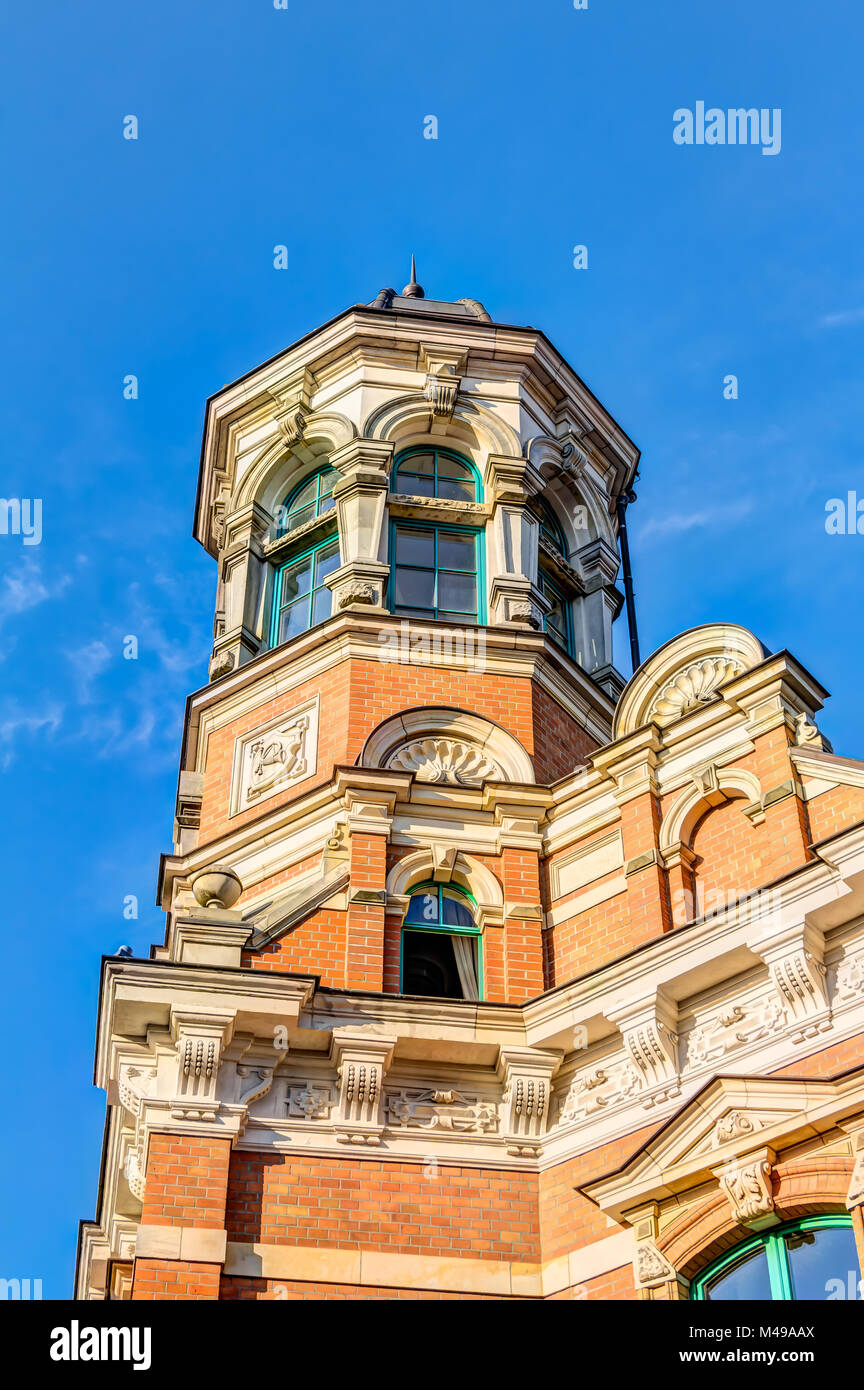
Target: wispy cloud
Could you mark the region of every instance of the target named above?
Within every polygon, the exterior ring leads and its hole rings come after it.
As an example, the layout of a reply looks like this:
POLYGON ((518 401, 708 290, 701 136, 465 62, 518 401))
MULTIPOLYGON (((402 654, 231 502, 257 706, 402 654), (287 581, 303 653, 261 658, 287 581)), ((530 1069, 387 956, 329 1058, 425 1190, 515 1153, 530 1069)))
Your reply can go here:
POLYGON ((10 618, 62 595, 72 581, 72 575, 64 574, 51 582, 45 581, 39 561, 23 561, 17 571, 4 576, 0 585, 0 626, 10 618))
POLYGON ((38 712, 26 711, 18 702, 6 701, 0 710, 0 768, 6 769, 14 759, 20 742, 38 735, 53 735, 60 726, 64 712, 63 706, 58 703, 52 703, 45 706, 38 712))
POLYGON ((864 321, 864 306, 856 308, 824 315, 819 320, 819 326, 825 328, 843 327, 864 321))
POLYGON ((106 644, 101 639, 96 639, 77 649, 68 650, 63 654, 72 666, 75 678, 79 704, 90 704, 92 697, 92 685, 108 666, 113 658, 106 644))
POLYGON ((742 519, 753 512, 756 502, 756 498, 746 498, 736 503, 720 505, 699 510, 681 511, 650 519, 637 529, 640 539, 648 537, 661 537, 689 532, 698 529, 712 529, 726 526, 742 519))

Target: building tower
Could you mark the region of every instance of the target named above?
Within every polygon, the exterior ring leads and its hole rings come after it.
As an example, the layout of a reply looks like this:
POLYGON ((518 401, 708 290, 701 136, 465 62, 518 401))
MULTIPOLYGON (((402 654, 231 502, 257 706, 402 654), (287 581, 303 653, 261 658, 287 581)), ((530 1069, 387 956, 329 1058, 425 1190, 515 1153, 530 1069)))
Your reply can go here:
POLYGON ((638 466, 638 450, 541 331, 496 323, 476 300, 427 300, 413 272, 408 286, 349 309, 208 401, 194 533, 219 566, 210 683, 187 701, 172 854, 163 857, 158 884, 167 933, 148 959, 105 958, 97 1028, 96 1083, 107 1091, 108 1111, 97 1217, 80 1228, 77 1298, 708 1298, 720 1279, 763 1278, 768 1298, 793 1294, 832 1263, 857 1269, 864 1237, 864 763, 833 755, 814 720, 826 693, 787 651, 772 656, 746 629, 724 622, 689 630, 654 653, 626 684, 612 664, 612 624, 619 612, 617 518, 638 466), (797 1250, 817 1251, 803 1274, 797 1250))

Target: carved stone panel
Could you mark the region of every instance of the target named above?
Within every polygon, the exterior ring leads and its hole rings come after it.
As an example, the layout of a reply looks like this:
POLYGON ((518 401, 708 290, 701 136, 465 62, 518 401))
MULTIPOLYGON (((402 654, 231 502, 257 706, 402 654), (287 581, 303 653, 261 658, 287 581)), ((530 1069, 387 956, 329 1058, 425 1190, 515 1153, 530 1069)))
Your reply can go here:
POLYGON ((497 1132, 499 1123, 497 1106, 477 1094, 448 1089, 403 1088, 386 1093, 386 1121, 390 1128, 409 1128, 480 1134, 497 1132))
POLYGON ((251 809, 315 773, 317 761, 319 707, 317 697, 290 712, 236 739, 232 782, 231 815, 251 809))

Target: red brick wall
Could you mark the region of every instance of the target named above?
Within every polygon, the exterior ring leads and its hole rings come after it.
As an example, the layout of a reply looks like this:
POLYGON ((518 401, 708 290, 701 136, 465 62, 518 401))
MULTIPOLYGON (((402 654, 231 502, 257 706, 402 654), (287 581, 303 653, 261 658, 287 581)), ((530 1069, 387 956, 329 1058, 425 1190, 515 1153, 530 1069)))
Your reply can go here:
POLYGON ((223 1296, 220 1292, 220 1279, 222 1266, 218 1264, 143 1259, 135 1262, 134 1284, 131 1297, 133 1301, 192 1301, 202 1299, 216 1300, 223 1296))
POLYGON ((337 1157, 288 1156, 236 1150, 232 1157, 227 1210, 227 1227, 231 1241, 375 1250, 406 1254, 534 1261, 540 1258, 536 1175, 481 1168, 462 1168, 337 1157))
POLYGON ((457 683, 447 669, 351 659, 244 715, 211 734, 208 747, 201 815, 200 843, 251 821, 331 778, 334 765, 354 764, 370 732, 386 718, 407 708, 440 705, 472 711, 496 722, 516 737, 534 758, 537 780, 548 784, 574 769, 597 744, 535 681, 483 672, 461 672, 457 683), (319 691, 321 698, 317 773, 258 806, 228 818, 235 738, 301 705, 319 691))
POLYGON ((154 1133, 150 1141, 145 1190, 141 1219, 143 1224, 223 1229, 225 1204, 229 1172, 230 1140, 154 1133))
POLYGON ((533 1301, 512 1296, 460 1293, 350 1285, 317 1283, 283 1280, 243 1279, 228 1275, 222 1279, 220 1298, 224 1300, 283 1300, 334 1301, 357 1300, 420 1301, 533 1301))

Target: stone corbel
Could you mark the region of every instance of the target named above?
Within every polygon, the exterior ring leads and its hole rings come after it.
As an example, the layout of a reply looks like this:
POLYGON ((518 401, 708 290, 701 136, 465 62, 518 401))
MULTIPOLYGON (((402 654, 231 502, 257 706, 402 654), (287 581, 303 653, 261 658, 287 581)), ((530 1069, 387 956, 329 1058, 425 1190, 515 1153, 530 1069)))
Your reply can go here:
POLYGON ((679 1095, 681 1090, 678 1056, 678 1016, 676 1004, 659 991, 650 997, 624 1003, 604 1011, 606 1019, 619 1029, 627 1052, 642 1082, 641 1098, 643 1106, 647 1109, 679 1095))
POLYGON ((662 1254, 656 1243, 659 1228, 658 1221, 659 1208, 657 1202, 651 1202, 647 1206, 626 1214, 633 1231, 635 1242, 633 1260, 634 1284, 642 1297, 653 1297, 650 1291, 672 1282, 681 1283, 680 1277, 666 1256, 662 1254))
POLYGON ((559 1051, 541 1051, 531 1048, 503 1048, 499 1054, 498 1073, 503 1082, 504 1134, 508 1141, 507 1152, 513 1156, 536 1157, 542 1152, 542 1141, 548 1130, 550 1117, 552 1080, 561 1063, 563 1053, 559 1051))
POLYGON ((772 1185, 772 1172, 776 1157, 771 1148, 763 1148, 713 1170, 722 1190, 727 1198, 732 1216, 735 1221, 751 1230, 756 1231, 778 1224, 779 1219, 776 1214, 772 1185))
POLYGON ((342 1028, 334 1031, 331 1042, 330 1059, 339 1076, 339 1099, 334 1121, 337 1143, 379 1146, 384 1127, 383 1082, 391 1062, 396 1043, 396 1037, 367 1034, 359 1029, 342 1028))
POLYGON ((543 838, 540 830, 550 802, 548 793, 535 787, 517 787, 512 784, 486 782, 483 792, 483 810, 493 812, 494 824, 498 827, 495 852, 499 854, 506 848, 513 848, 541 852, 543 848, 543 838))
POLYGON ((224 1047, 231 1041, 234 1025, 234 1015, 181 1010, 171 1010, 171 1035, 177 1053, 177 1077, 175 1094, 171 1102, 171 1119, 214 1122, 220 1107, 216 1094, 218 1077, 224 1047))
POLYGON ((456 846, 447 846, 433 842, 431 846, 433 865, 433 882, 447 883, 451 881, 458 850, 456 846))
POLYGON ((431 430, 433 434, 444 433, 453 415, 467 361, 467 351, 463 349, 432 346, 420 346, 420 365, 426 372, 423 394, 430 407, 432 419, 431 430))
POLYGON ((274 418, 285 441, 289 446, 293 446, 302 439, 310 413, 310 403, 314 385, 314 377, 307 365, 296 371, 279 386, 269 392, 277 407, 274 418))
POLYGON ((858 1206, 864 1205, 864 1116, 860 1115, 849 1121, 841 1122, 840 1127, 851 1135, 853 1158, 853 1166, 846 1198, 846 1208, 851 1211, 858 1206))
POLYGON ((794 1043, 817 1037, 832 1027, 831 1010, 824 961, 824 934, 816 927, 803 919, 792 924, 770 927, 760 938, 748 942, 749 948, 767 963, 772 982, 792 1027, 791 1036, 794 1043))
POLYGON ((325 580, 333 595, 333 612, 359 607, 383 610, 389 567, 382 559, 385 506, 394 447, 393 443, 366 439, 354 439, 331 454, 330 463, 342 475, 334 486, 333 495, 337 511, 341 566, 325 580))

